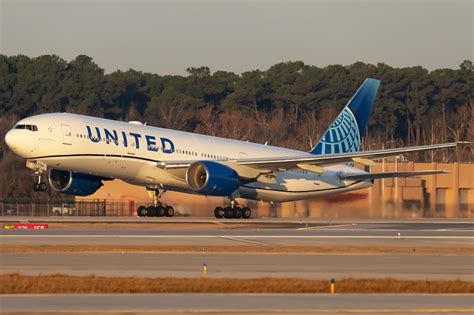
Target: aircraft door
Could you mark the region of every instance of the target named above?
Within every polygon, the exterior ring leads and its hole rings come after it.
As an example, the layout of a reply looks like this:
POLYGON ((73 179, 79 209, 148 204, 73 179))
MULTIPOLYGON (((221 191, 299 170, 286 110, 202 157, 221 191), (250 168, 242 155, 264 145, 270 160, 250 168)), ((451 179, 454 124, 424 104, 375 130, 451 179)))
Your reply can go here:
POLYGON ((71 126, 62 124, 61 126, 63 138, 63 144, 68 145, 72 145, 72 131, 71 126))

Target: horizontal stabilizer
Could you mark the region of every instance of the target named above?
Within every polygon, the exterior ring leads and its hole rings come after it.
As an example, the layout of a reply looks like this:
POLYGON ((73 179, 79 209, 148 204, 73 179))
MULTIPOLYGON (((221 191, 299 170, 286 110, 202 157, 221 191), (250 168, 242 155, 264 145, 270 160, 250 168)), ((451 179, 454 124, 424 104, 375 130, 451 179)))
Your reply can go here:
POLYGON ((426 171, 414 171, 394 172, 372 173, 350 174, 343 174, 339 175, 341 179, 356 180, 382 179, 383 178, 407 177, 415 176, 430 175, 441 174, 445 174, 449 172, 438 170, 428 170, 426 171))

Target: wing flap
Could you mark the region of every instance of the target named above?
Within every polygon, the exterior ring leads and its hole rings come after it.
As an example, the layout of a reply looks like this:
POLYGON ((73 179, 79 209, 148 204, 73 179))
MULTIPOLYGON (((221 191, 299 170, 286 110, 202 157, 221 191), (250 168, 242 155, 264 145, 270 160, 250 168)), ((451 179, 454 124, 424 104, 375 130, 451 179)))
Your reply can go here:
POLYGON ((441 174, 445 174, 449 172, 438 170, 428 170, 426 171, 414 171, 392 172, 374 173, 352 174, 342 174, 338 176, 342 179, 353 180, 383 179, 381 178, 409 177, 414 176, 430 175, 441 174))

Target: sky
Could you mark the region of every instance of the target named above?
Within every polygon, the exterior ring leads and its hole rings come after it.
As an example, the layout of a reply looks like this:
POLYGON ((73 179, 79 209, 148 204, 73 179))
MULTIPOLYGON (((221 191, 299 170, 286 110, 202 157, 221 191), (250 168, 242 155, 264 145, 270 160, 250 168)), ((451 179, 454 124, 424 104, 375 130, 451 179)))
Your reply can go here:
POLYGON ((21 54, 33 57, 45 54, 55 54, 69 61, 81 54, 89 55, 107 72, 131 69, 161 74, 185 74, 188 67, 210 66, 211 71, 224 70, 239 73, 256 69, 266 70, 275 63, 300 60, 307 64, 322 67, 332 64, 348 65, 358 61, 376 64, 382 62, 397 67, 421 65, 430 70, 438 68, 457 68, 464 59, 473 60, 474 39, 473 0, 317 0, 313 1, 227 0, 156 0, 0 0, 0 53, 7 55, 21 54))

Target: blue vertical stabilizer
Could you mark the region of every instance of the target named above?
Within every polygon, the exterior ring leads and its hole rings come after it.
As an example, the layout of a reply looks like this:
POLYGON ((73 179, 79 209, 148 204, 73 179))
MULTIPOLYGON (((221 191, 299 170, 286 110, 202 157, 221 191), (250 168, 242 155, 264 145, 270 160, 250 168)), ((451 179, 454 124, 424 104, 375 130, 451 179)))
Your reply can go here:
POLYGON ((359 151, 362 136, 363 136, 370 113, 380 85, 380 81, 375 79, 367 78, 350 100, 332 124, 330 128, 326 131, 320 140, 310 152, 313 154, 331 154, 338 153, 355 152, 359 151))

